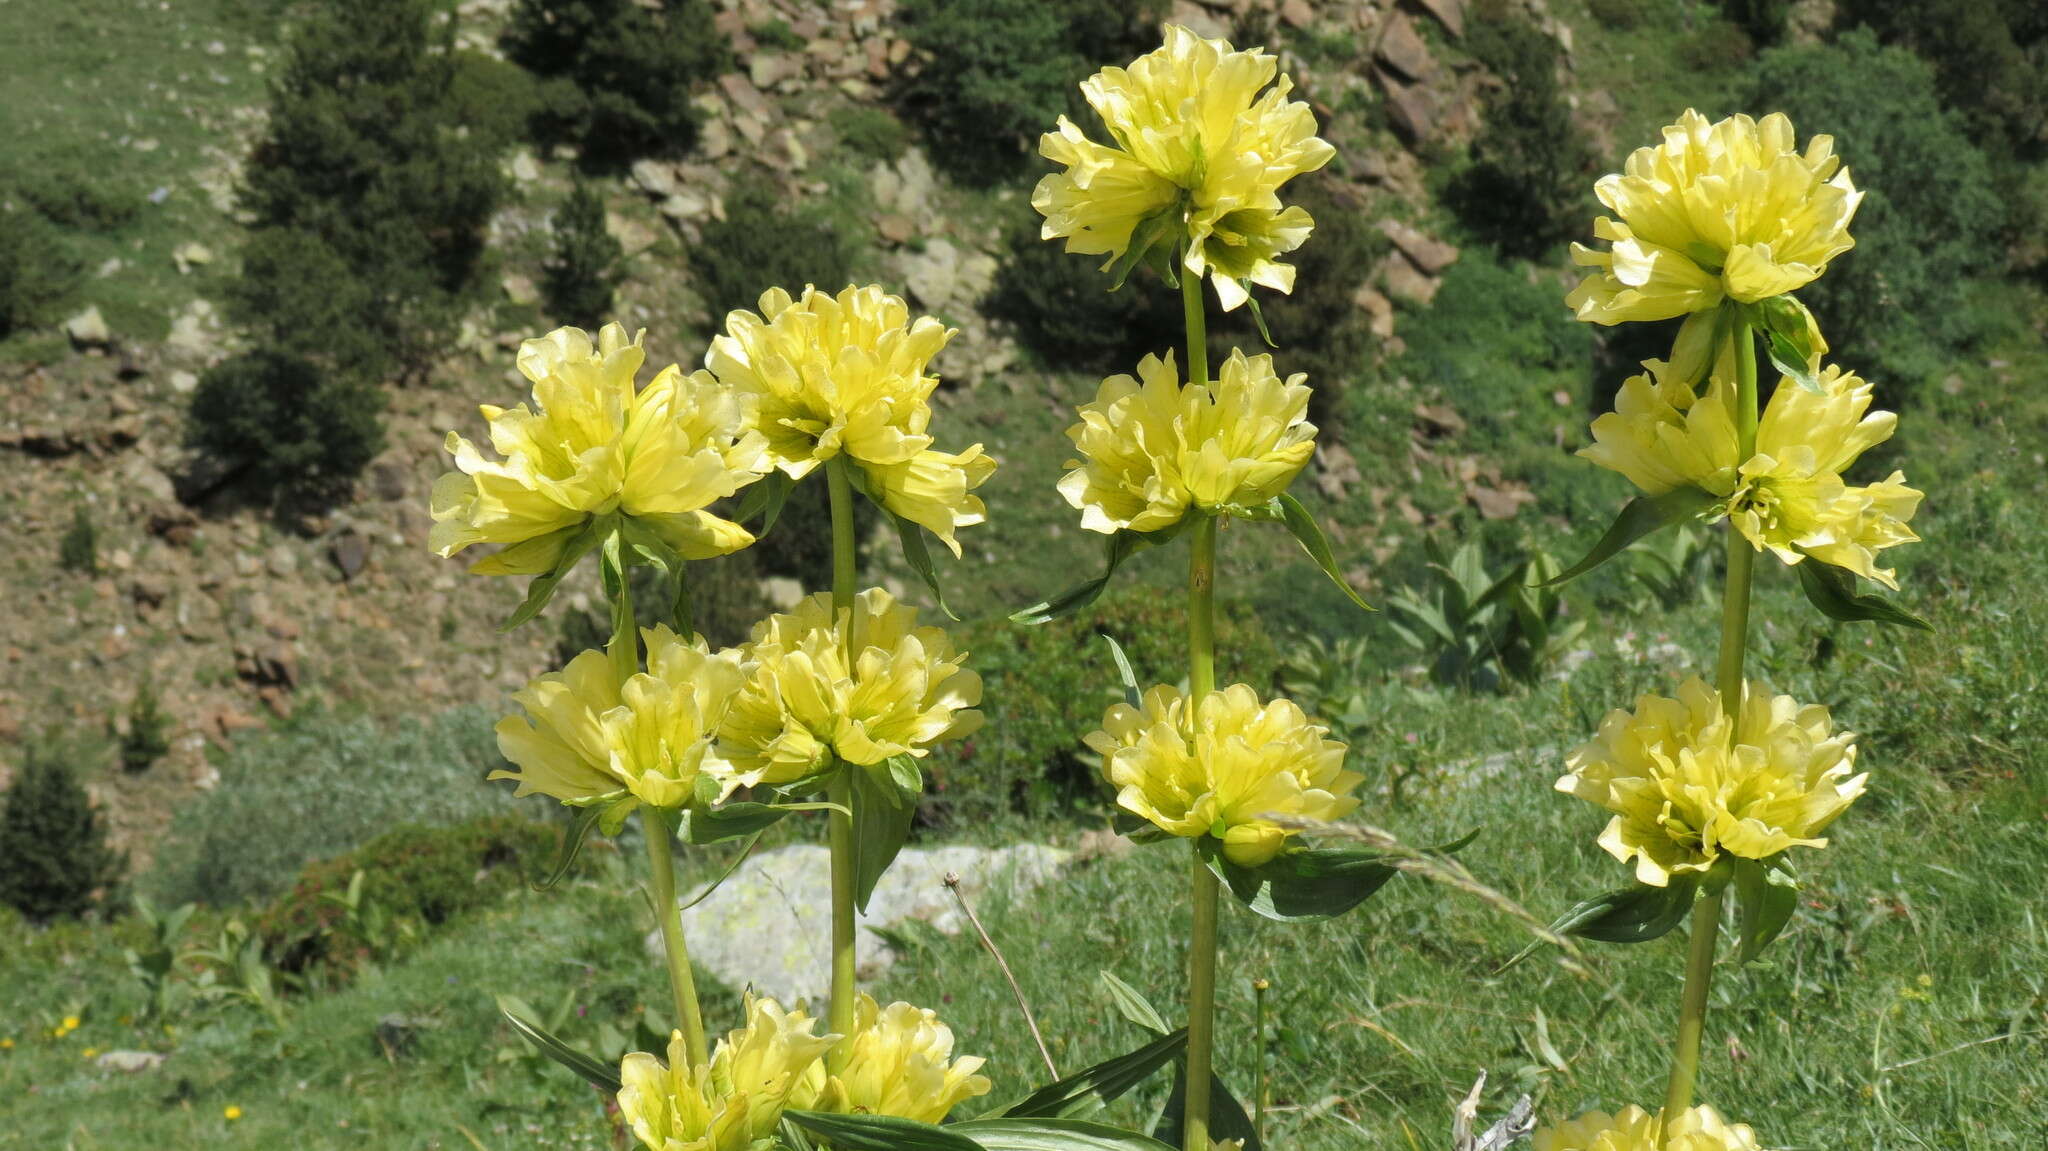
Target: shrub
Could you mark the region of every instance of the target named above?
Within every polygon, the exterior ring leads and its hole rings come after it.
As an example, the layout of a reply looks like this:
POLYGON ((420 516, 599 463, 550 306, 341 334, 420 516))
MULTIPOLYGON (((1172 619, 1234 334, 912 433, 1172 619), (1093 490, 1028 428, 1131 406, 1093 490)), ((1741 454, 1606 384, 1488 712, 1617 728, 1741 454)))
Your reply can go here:
POLYGON ((764 287, 782 284, 794 293, 807 283, 832 292, 847 284, 853 257, 852 243, 842 229, 799 213, 765 181, 751 180, 737 184, 725 199, 725 220, 707 220, 690 252, 690 270, 712 316, 720 318, 734 308, 755 309, 764 287))
MULTIPOLYGON (((984 679, 983 729, 934 760, 926 814, 943 823, 960 824, 1020 813, 1036 818, 1081 809, 1093 811, 1110 792, 1080 739, 1100 724, 1104 710, 1123 696, 1104 634, 1115 638, 1129 656, 1141 688, 1184 680, 1186 672, 1186 619, 1184 598, 1151 588, 1128 586, 1108 592, 1091 610, 1038 627, 989 624, 970 637, 971 664, 984 679)), ((1217 643, 1219 682, 1244 681, 1266 691, 1279 660, 1273 641, 1247 605, 1229 600, 1218 606, 1217 643)))
POLYGON ((216 756, 219 785, 179 806, 148 886, 159 903, 201 902, 217 906, 276 895, 308 860, 339 855, 400 824, 442 825, 508 809, 511 788, 484 784, 483 777, 500 763, 491 729, 498 712, 478 707, 453 709, 424 722, 409 719, 386 728, 364 718, 343 718, 309 705, 274 730, 243 734, 216 756))
POLYGON ((1019 222, 1009 234, 1009 255, 999 270, 984 306, 990 315, 1015 323, 1020 339, 1048 366, 1097 374, 1131 372, 1141 357, 1180 345, 1184 336, 1180 296, 1149 271, 1135 272, 1118 291, 1109 292, 1110 278, 1099 270, 1099 258, 1065 253, 1063 244, 1041 239, 1038 214, 1019 222))
POLYGON ((59 549, 59 562, 62 569, 89 575, 96 574, 98 570, 97 549, 97 531, 90 513, 84 504, 75 507, 72 523, 60 540, 59 549))
POLYGON ((327 895, 345 893, 358 870, 365 876, 362 898, 390 921, 411 920, 431 927, 493 900, 521 884, 544 874, 560 843, 560 833, 550 826, 511 815, 490 815, 449 826, 403 825, 380 835, 352 851, 305 866, 291 889, 269 905, 256 924, 256 932, 278 969, 300 974, 318 966, 343 979, 369 957, 362 943, 340 930, 347 910, 327 895))
POLYGON ((161 708, 158 694, 153 684, 145 682, 138 688, 128 714, 127 730, 121 737, 119 748, 121 761, 125 769, 132 772, 145 770, 170 751, 169 730, 170 718, 161 708))
POLYGON ((102 169, 92 171, 74 163, 27 168, 11 175, 14 195, 50 222, 75 230, 103 233, 116 231, 134 220, 144 202, 144 192, 118 175, 102 169))
POLYGON ((1738 27, 1755 46, 1770 47, 1784 38, 1793 0, 1721 0, 1720 9, 1725 19, 1738 27))
POLYGON ((543 291, 550 313, 557 322, 596 329, 611 317, 624 251, 619 241, 608 231, 604 199, 591 184, 579 181, 561 208, 555 213, 551 225, 552 253, 544 271, 543 291))
POLYGON ((921 59, 922 66, 898 92, 903 106, 922 127, 934 158, 960 180, 989 184, 1020 174, 1039 137, 1062 112, 1081 116, 1085 110, 1075 86, 1107 61, 1123 62, 1158 46, 1155 1, 1126 4, 1111 0, 987 0, 969 5, 946 0, 908 0, 898 9, 903 33, 921 59))
POLYGON ((682 154, 695 144, 700 118, 690 102, 691 86, 731 67, 729 46, 714 25, 707 0, 675 0, 656 12, 634 0, 518 0, 504 36, 510 58, 547 80, 546 102, 534 125, 543 139, 574 144, 587 170, 616 171, 645 156, 682 154))
POLYGON ((1898 3, 1893 0, 1842 0, 1837 5, 1837 25, 1846 29, 1865 24, 1882 40, 1909 48, 1934 67, 1938 96, 1965 118, 1976 140, 1993 156, 2036 161, 2048 148, 2038 129, 2048 117, 2048 70, 2042 67, 2042 53, 2048 50, 2048 22, 2036 0, 1921 0, 1915 3, 1898 3))
POLYGON ((1853 367, 1877 382, 1884 402, 1895 405, 1930 376, 1947 373, 1946 360, 1971 338, 1958 306, 1960 286, 1970 277, 1998 273, 2004 265, 1998 237, 2003 218, 1985 156, 1968 138, 1958 117, 1940 104, 1931 67, 1905 49, 1881 46, 1867 29, 1844 34, 1834 44, 1773 49, 1760 57, 1752 75, 1750 105, 1784 110, 1802 137, 1828 132, 1864 194, 1852 230, 1857 246, 1831 264, 1828 275, 1800 293, 1816 314, 1832 346, 1858 349, 1853 367))
POLYGON ((73 771, 79 748, 63 741, 45 740, 29 743, 19 770, 0 807, 0 900, 34 921, 77 916, 96 906, 104 889, 118 881, 126 860, 107 845, 105 825, 73 771))
POLYGON ((1594 157, 1573 119, 1557 75, 1559 49, 1555 42, 1525 17, 1510 12, 1503 0, 1492 0, 1477 9, 1468 43, 1471 51, 1504 85, 1487 103, 1483 128, 1473 142, 1469 164, 1455 175, 1446 191, 1447 204, 1472 233, 1509 255, 1537 259, 1583 228, 1583 200, 1594 157))
POLYGON ((55 228, 37 212, 21 204, 0 202, 0 338, 52 321, 59 306, 71 295, 83 273, 83 267, 55 228))
POLYGON ((472 133, 480 133, 496 147, 509 147, 529 136, 533 120, 546 106, 544 86, 533 74, 513 63, 475 51, 459 50, 453 54, 454 68, 449 99, 459 123, 466 125, 472 133))
POLYGON ((836 108, 828 115, 828 122, 841 145, 857 155, 876 161, 892 162, 902 155, 908 145, 908 131, 901 121, 884 108, 860 104, 847 104, 836 108))
POLYGON ((318 501, 339 497, 382 447, 383 436, 378 417, 384 399, 378 387, 354 377, 323 369, 310 361, 280 352, 259 351, 230 358, 206 371, 193 395, 188 414, 188 444, 226 463, 249 488, 290 501, 318 501))
POLYGON ((1588 11, 1594 20, 1604 26, 1620 30, 1629 30, 1644 24, 1648 18, 1645 0, 1588 0, 1588 11))
POLYGON ((247 164, 242 204, 254 218, 255 239, 230 299, 238 318, 258 330, 264 344, 365 374, 417 364, 474 286, 487 222, 506 192, 490 132, 473 130, 461 119, 452 23, 436 25, 440 5, 430 0, 364 0, 317 7, 292 40, 285 65, 271 93, 267 128, 247 164))

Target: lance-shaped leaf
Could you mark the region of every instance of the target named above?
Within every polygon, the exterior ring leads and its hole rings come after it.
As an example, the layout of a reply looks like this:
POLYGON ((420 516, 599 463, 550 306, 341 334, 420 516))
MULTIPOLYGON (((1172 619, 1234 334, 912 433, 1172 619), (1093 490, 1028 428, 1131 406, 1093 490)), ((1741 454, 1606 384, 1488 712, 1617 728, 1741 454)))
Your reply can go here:
POLYGON ((514 612, 500 627, 500 632, 508 632, 535 618, 551 600, 559 584, 584 556, 594 549, 611 532, 607 517, 599 517, 577 529, 564 529, 572 533, 565 544, 554 568, 530 581, 526 597, 514 612))
POLYGON ((1002 1118, 968 1121, 948 1126, 945 1131, 966 1136, 984 1151, 1175 1151, 1179 1144, 1167 1144, 1155 1138, 1101 1124, 1071 1119, 1023 1119, 1002 1118))
POLYGON ((1684 487, 1654 496, 1639 496, 1628 503, 1593 548, 1575 564, 1547 582, 1546 586, 1562 585, 1597 567, 1641 539, 1659 530, 1697 517, 1719 503, 1724 498, 1702 489, 1684 487))
POLYGON ((1138 1085, 1183 1053, 1186 1043, 1185 1028, 1158 1035, 1140 1048, 1111 1058, 1034 1090, 1029 1096, 1000 1110, 1002 1117, 1074 1118, 1093 1113, 1138 1085))
POLYGON ((952 1129, 898 1117, 862 1114, 845 1115, 820 1112, 791 1110, 783 1113, 786 1120, 828 1142, 838 1151, 983 1151, 982 1145, 952 1129))
MULTIPOLYGON (((1211 1073, 1209 1130, 1212 1141, 1241 1139, 1244 1151, 1264 1151, 1254 1122, 1219 1075, 1211 1073)), ((1172 1147, 1183 1146, 1183 1118, 1186 1110, 1186 1071, 1184 1060, 1178 1067, 1170 1096, 1152 1136, 1172 1147)))
POLYGON ((864 913, 875 886, 899 853, 908 837, 923 781, 914 757, 902 754, 872 769, 850 764, 845 767, 852 777, 852 817, 854 840, 855 906, 864 913))
POLYGON ((1673 876, 1668 886, 1659 887, 1639 883, 1603 894, 1576 905, 1550 926, 1554 933, 1616 943, 1641 943, 1660 938, 1675 928, 1693 908, 1698 880, 1673 876))
POLYGON ((1209 868, 1241 903, 1259 915, 1281 922, 1315 921, 1342 915, 1372 896, 1399 871, 1380 853, 1360 848, 1303 848, 1287 851, 1256 867, 1245 867, 1228 861, 1214 838, 1204 837, 1197 846, 1209 868))
POLYGON ((694 635, 695 631, 687 585, 685 560, 669 544, 637 520, 629 518, 622 522, 622 534, 625 538, 625 560, 628 566, 643 564, 657 568, 664 576, 664 606, 675 629, 684 636, 694 635))
POLYGON ((1137 681, 1134 669, 1126 653, 1116 639, 1106 633, 1102 633, 1102 637, 1109 646, 1124 692, 1125 701, 1131 708, 1138 708, 1141 704, 1141 691, 1137 681))
POLYGON ((1339 569, 1327 536, 1313 517, 1297 498, 1287 492, 1274 498, 1273 504, 1281 522, 1286 526, 1305 552, 1324 574, 1360 608, 1367 611, 1375 610, 1352 588, 1339 569))
POLYGON ((1853 573, 1811 557, 1807 557, 1794 566, 1802 589, 1810 602, 1825 615, 1833 619, 1846 622, 1869 621, 1929 631, 1935 630, 1929 622, 1879 595, 1856 592, 1853 573))
POLYGON ((1105 568, 1100 576, 1076 585, 1054 597, 1014 612, 1009 618, 1012 622, 1030 625, 1043 624, 1068 615, 1090 605, 1100 596, 1117 569, 1138 550, 1167 543, 1181 532, 1189 520, 1185 516, 1178 522, 1151 532, 1118 531, 1107 537, 1104 544, 1105 568))
POLYGON ((961 618, 948 606, 921 525, 890 512, 889 517, 896 528, 905 560, 920 577, 933 596, 938 607, 948 618, 957 621, 961 618))
POLYGON ((540 1053, 569 1069, 590 1083, 609 1094, 616 1094, 621 1086, 617 1067, 604 1063, 564 1042, 513 1008, 508 998, 500 996, 499 1001, 500 1011, 517 1032, 540 1053))
POLYGON ((1144 995, 1111 972, 1104 970, 1099 973, 1099 979, 1120 1013, 1133 1024, 1162 1036, 1169 1030, 1163 1017, 1144 995))
POLYGON ((732 516, 735 522, 744 523, 758 516, 762 521, 754 533, 757 538, 765 537, 779 519, 795 481, 786 474, 776 469, 747 487, 732 516))
POLYGON ((605 814, 605 809, 598 806, 588 806, 579 810, 571 827, 565 832, 553 866, 544 878, 531 884, 535 891, 545 891, 557 885, 574 864, 591 831, 605 814))
POLYGON ((1792 379, 1799 386, 1815 395, 1824 394, 1815 372, 1820 353, 1813 343, 1814 330, 1805 306, 1790 295, 1781 295, 1757 303, 1748 308, 1749 318, 1763 336, 1768 357, 1781 374, 1792 379))
POLYGON ((1799 889, 1796 878, 1782 869, 1758 861, 1743 859, 1736 862, 1732 884, 1738 912, 1738 947, 1736 957, 1737 963, 1747 963, 1757 958, 1784 930, 1796 909, 1799 889))
POLYGON ((740 838, 757 833, 792 813, 825 810, 838 810, 837 805, 823 802, 805 802, 769 804, 750 802, 731 802, 715 807, 694 807, 683 812, 682 839, 692 845, 705 845, 740 838))
POLYGON ((1182 202, 1176 202, 1142 219, 1134 226, 1124 252, 1103 265, 1102 270, 1109 274, 1111 281, 1108 291, 1120 290, 1132 271, 1146 261, 1155 250, 1164 247, 1169 253, 1175 250, 1180 238, 1178 233, 1184 222, 1186 207, 1182 202))

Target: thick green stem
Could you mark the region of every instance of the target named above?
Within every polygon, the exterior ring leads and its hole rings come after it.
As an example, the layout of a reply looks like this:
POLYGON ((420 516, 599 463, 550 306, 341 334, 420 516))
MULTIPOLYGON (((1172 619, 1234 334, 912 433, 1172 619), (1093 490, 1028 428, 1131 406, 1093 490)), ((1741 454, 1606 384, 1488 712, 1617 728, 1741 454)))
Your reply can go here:
MULTIPOLYGON (((855 910, 855 834, 851 815, 852 781, 845 772, 859 769, 843 766, 829 786, 828 797, 840 809, 827 812, 831 875, 831 981, 827 1020, 830 1032, 850 1037, 855 1029, 857 949, 855 910)), ((849 643, 856 576, 856 537, 853 512, 853 496, 847 456, 839 455, 827 464, 833 543, 833 602, 835 613, 848 612, 849 643)), ((828 1068, 834 1072, 843 1071, 851 1049, 843 1041, 827 1053, 828 1068)))
MULTIPOLYGON (((1701 898, 1693 909, 1678 1031, 1663 1113, 1667 1124, 1692 1105, 1718 942, 1723 896, 1719 891, 1701 898)), ((1726 527, 1727 567, 1717 671, 1717 686, 1733 740, 1745 689, 1744 669, 1755 549, 1730 522, 1726 527)), ((1747 323, 1737 318, 1728 337, 1735 341, 1736 378, 1735 415, 1739 461, 1746 461, 1754 454, 1758 421, 1758 384, 1754 338, 1747 323)))
POLYGON ((1217 517, 1197 511, 1190 535, 1190 557, 1188 599, 1189 673, 1190 698, 1197 701, 1215 689, 1214 652, 1214 596, 1217 517))
POLYGON ((643 831, 647 841, 653 900, 659 919, 672 993, 678 1018, 677 1026, 683 1033, 692 1067, 702 1066, 707 1058, 706 1035, 694 981, 693 972, 681 926, 677 904, 669 829, 664 821, 652 811, 643 812, 643 831))
POLYGON ((1690 938, 1676 1047, 1662 1114, 1667 1126, 1692 1104, 1694 1086, 1700 1061, 1702 1039, 1712 979, 1723 896, 1718 893, 1699 899, 1693 909, 1690 926, 1690 938))
POLYGON ((1203 278, 1190 273, 1183 264, 1178 270, 1183 300, 1186 337, 1186 379, 1189 384, 1205 384, 1209 381, 1206 345, 1206 329, 1203 290, 1203 278))
POLYGON ((1183 1151, 1210 1151, 1210 1103, 1213 1061, 1219 883, 1198 852, 1193 855, 1191 872, 1193 913, 1187 1041, 1185 1109, 1183 1128, 1183 1151))

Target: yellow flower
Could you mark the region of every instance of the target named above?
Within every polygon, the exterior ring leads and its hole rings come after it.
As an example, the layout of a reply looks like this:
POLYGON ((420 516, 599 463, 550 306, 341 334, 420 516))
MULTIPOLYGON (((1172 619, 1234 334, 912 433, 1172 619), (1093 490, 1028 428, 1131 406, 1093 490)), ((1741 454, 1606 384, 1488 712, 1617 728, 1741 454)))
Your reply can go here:
POLYGON ((643 1146, 653 1151, 748 1151, 757 1140, 769 1139, 793 1093, 814 1090, 824 1071, 818 1060, 838 1037, 811 1035, 815 1021, 800 1009, 786 1012, 771 998, 749 996, 746 1003, 748 1025, 721 1039, 706 1066, 690 1070, 682 1034, 673 1032, 666 1066, 653 1055, 634 1051, 623 1058, 617 1099, 621 1114, 643 1146))
POLYGON ((736 787, 732 769, 714 750, 714 736, 742 681, 736 653, 710 653, 701 638, 682 639, 663 625, 642 632, 648 651, 648 670, 619 683, 609 656, 602 650, 582 651, 561 671, 541 675, 513 697, 528 715, 506 717, 496 726, 500 751, 519 771, 494 771, 488 778, 517 780, 516 797, 540 792, 571 804, 628 794, 636 801, 671 810, 691 802, 702 774, 721 784, 719 799, 736 787))
POLYGON ((1255 507, 1284 491, 1313 454, 1316 426, 1306 420, 1309 391, 1301 373, 1282 381, 1274 372, 1270 355, 1247 356, 1235 348, 1212 384, 1181 386, 1172 352, 1140 361, 1137 378, 1122 375, 1105 378, 1094 401, 1080 408, 1080 421, 1066 432, 1083 458, 1068 461, 1069 471, 1058 484, 1064 498, 1083 513, 1082 527, 1095 532, 1152 531, 1177 523, 1191 506, 1219 512, 1255 507))
POLYGON ((866 471, 871 489, 888 510, 931 529, 958 556, 954 527, 983 522, 984 504, 969 493, 987 479, 995 465, 978 444, 957 455, 932 450, 930 398, 939 380, 926 369, 954 332, 928 316, 912 320, 906 302, 875 285, 845 288, 835 296, 807 286, 799 299, 776 287, 760 296, 758 314, 740 309, 728 314, 725 334, 713 339, 705 364, 720 383, 751 400, 755 427, 765 436, 770 463, 796 479, 843 452, 866 471))
POLYGON ((223 1116, 224 1120, 232 1122, 238 1120, 243 1117, 243 1109, 236 1105, 228 1105, 223 1110, 223 1116))
POLYGON ((1633 861, 1639 882, 1666 887, 1675 875, 1706 873, 1723 855, 1764 861, 1794 846, 1825 847, 1821 834, 1864 790, 1867 774, 1855 774, 1855 734, 1835 731, 1827 708, 1769 694, 1762 682, 1750 681, 1732 732, 1718 692, 1695 676, 1682 683, 1676 699, 1649 694, 1640 698, 1634 712, 1614 710, 1603 719, 1597 737, 1572 753, 1556 788, 1616 813, 1598 841, 1616 860, 1633 861))
POLYGON ((1181 265, 1194 276, 1212 275, 1222 307, 1233 310, 1248 298, 1246 282, 1291 292, 1295 270, 1278 259, 1304 243, 1314 224, 1306 210, 1281 205, 1277 190, 1294 176, 1323 167, 1335 150, 1317 135, 1314 114, 1305 102, 1290 99, 1292 81, 1278 74, 1277 57, 1258 50, 1236 51, 1224 40, 1203 38, 1183 26, 1168 25, 1163 46, 1123 68, 1107 67, 1082 83, 1081 91, 1108 128, 1112 144, 1095 143, 1065 116, 1041 139, 1040 152, 1066 169, 1044 177, 1033 192, 1032 204, 1044 217, 1043 238, 1066 238, 1069 252, 1105 256, 1105 269, 1125 255, 1142 223, 1165 214, 1169 239, 1187 242, 1181 265))
POLYGON ((827 768, 834 759, 870 767, 897 755, 926 756, 932 743, 967 735, 980 726, 981 682, 941 628, 917 625, 918 610, 898 603, 887 591, 875 587, 857 595, 850 612, 834 613, 829 592, 809 596, 790 613, 773 615, 755 626, 750 642, 740 649, 746 679, 720 731, 720 754, 731 763, 739 784, 787 784, 827 768))
POLYGON ((99 1050, 95 1047, 86 1047, 81 1052, 81 1058, 89 1060, 95 1057, 99 1054, 99 1050))
POLYGON ((645 356, 637 334, 629 340, 621 325, 609 324, 594 341, 581 329, 564 328, 522 345, 517 366, 531 383, 535 408, 481 406, 499 460, 488 459, 475 445, 451 430, 445 443, 459 470, 442 475, 433 488, 431 547, 446 557, 482 542, 508 546, 471 566, 475 573, 498 575, 538 574, 553 570, 570 540, 595 516, 617 513, 633 518, 689 560, 728 554, 753 542, 744 528, 704 510, 766 472, 763 438, 747 429, 744 403, 702 371, 685 377, 673 364, 636 392, 635 378, 645 356))
POLYGON ((1728 376, 1716 373, 1699 396, 1660 361, 1646 361, 1648 372, 1625 381, 1614 410, 1593 421, 1594 442, 1578 454, 1624 475, 1652 496, 1690 485, 1727 498, 1722 506, 1738 531, 1758 550, 1768 548, 1790 565, 1811 557, 1896 589, 1895 572, 1875 566, 1879 550, 1920 538, 1907 526, 1922 497, 1898 472, 1870 485, 1849 485, 1840 476, 1869 448, 1888 439, 1897 425, 1894 413, 1871 410, 1872 385, 1830 364, 1817 375, 1820 395, 1782 378, 1759 419, 1754 456, 1740 461, 1734 418, 1734 388, 1728 376))
POLYGON ((74 1014, 65 1016, 61 1022, 62 1029, 67 1032, 78 1029, 81 1025, 81 1021, 80 1017, 74 1014))
POLYGON ((1854 246, 1847 229, 1861 197, 1834 154, 1831 136, 1815 135, 1799 153, 1789 119, 1775 112, 1759 121, 1742 114, 1712 123, 1690 109, 1664 131, 1661 145, 1635 150, 1621 173, 1604 176, 1595 185, 1596 194, 1621 220, 1602 216, 1595 222, 1595 236, 1611 243, 1605 252, 1574 244, 1574 262, 1594 269, 1566 299, 1579 319, 1603 324, 1672 318, 1713 308, 1725 298, 1748 303, 1795 291, 1823 273, 1829 261, 1854 246))
POLYGON ((972 1056, 953 1057, 953 1031, 931 1011, 900 1001, 881 1008, 873 998, 862 992, 857 999, 855 1032, 845 1040, 848 1061, 842 1072, 829 1077, 813 1105, 817 1109, 841 1113, 886 1115, 937 1124, 959 1103, 990 1092, 990 1079, 976 1073, 986 1060, 972 1056))
POLYGON ((1666 1132, 1660 1118, 1632 1105, 1613 1115, 1597 1111, 1587 1112, 1567 1122, 1537 1130, 1533 1136, 1533 1151, 1759 1151, 1760 1146, 1752 1129, 1746 1125, 1727 1123, 1711 1106, 1697 1106, 1680 1114, 1666 1132))
POLYGON ((0 1050, 10 1050, 14 1048, 15 1044, 15 1040, 11 1037, 0 1037, 0 1050))
POLYGON ((1272 816, 1333 820, 1353 811, 1359 801, 1346 795, 1363 777, 1342 769, 1346 745, 1329 739, 1327 728, 1311 722, 1295 704, 1282 698, 1263 704, 1249 686, 1239 684, 1211 693, 1194 706, 1176 689, 1159 685, 1145 694, 1138 709, 1119 702, 1106 712, 1101 729, 1086 736, 1085 743, 1102 756, 1105 775, 1118 790, 1118 805, 1171 834, 1192 839, 1207 835, 1218 838, 1229 861, 1254 867, 1277 856, 1293 832, 1274 823, 1272 816))

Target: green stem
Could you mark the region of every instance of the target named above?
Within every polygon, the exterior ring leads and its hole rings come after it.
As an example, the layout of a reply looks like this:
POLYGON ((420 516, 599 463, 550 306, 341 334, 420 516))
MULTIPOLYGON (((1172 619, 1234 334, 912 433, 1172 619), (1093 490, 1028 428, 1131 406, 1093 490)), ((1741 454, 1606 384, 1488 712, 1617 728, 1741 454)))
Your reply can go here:
POLYGON ((1183 1151, 1210 1151, 1210 1093, 1213 1060, 1219 883, 1197 850, 1192 856, 1193 931, 1190 961, 1189 1017, 1187 1031, 1186 1085, 1183 1130, 1183 1151))
MULTIPOLYGON (((858 769, 843 765, 829 785, 828 798, 840 808, 827 813, 831 876, 831 982, 827 1021, 830 1032, 849 1037, 855 1030, 857 949, 855 910, 855 835, 851 812, 853 784, 845 772, 858 769)), ((842 454, 827 463, 833 546, 833 602, 835 614, 848 612, 849 644, 856 572, 856 538, 848 458, 842 454)), ((828 1068, 835 1073, 843 1071, 850 1054, 849 1044, 841 1042, 828 1053, 828 1068)))
MULTIPOLYGON (((1213 1060, 1219 883, 1197 850, 1191 858, 1192 939, 1190 952, 1185 1105, 1183 1125, 1183 1151, 1209 1151, 1210 1093, 1213 1060)), ((1195 510, 1191 536, 1188 592, 1189 696, 1193 705, 1215 690, 1214 649, 1214 596, 1217 517, 1195 510)), ((1202 279, 1179 267, 1186 328, 1187 382, 1190 387, 1209 382, 1202 279)))
MULTIPOLYGON (((1663 1113, 1667 1124, 1692 1105, 1717 947, 1723 896, 1719 891, 1700 898, 1692 912, 1679 1024, 1663 1113)), ((1733 740, 1745 690, 1744 669, 1755 549, 1730 522, 1726 527, 1727 568, 1717 671, 1717 686, 1733 740)), ((1746 461, 1754 454, 1758 421, 1758 384, 1754 338, 1747 323, 1737 318, 1728 337, 1735 341, 1736 373, 1735 418, 1739 461, 1746 461)))
POLYGON ((692 968, 681 928, 674 881, 673 862, 667 823, 652 810, 643 812, 643 831, 647 840, 653 899, 659 920, 673 998, 692 1068, 704 1065, 708 1056, 705 1030, 694 981, 692 968))

